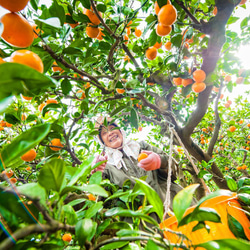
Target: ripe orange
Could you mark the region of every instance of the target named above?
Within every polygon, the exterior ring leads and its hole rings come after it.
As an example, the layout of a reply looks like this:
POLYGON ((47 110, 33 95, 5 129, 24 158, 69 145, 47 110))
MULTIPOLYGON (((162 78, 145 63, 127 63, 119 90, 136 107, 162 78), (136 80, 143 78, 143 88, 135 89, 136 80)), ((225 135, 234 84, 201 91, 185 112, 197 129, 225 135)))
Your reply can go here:
POLYGON ((5 63, 5 62, 0 56, 0 64, 5 63))
POLYGON ((178 86, 182 84, 182 78, 178 77, 177 78, 173 78, 173 80, 174 84, 178 86))
POLYGON ((247 167, 248 166, 244 164, 242 167, 242 168, 244 171, 247 167))
POLYGON ((231 102, 233 101, 229 100, 226 102, 229 103, 231 105, 233 103, 231 102))
POLYGON ((97 28, 99 29, 99 33, 97 37, 98 40, 103 40, 104 33, 101 31, 104 29, 100 28, 97 28))
POLYGON ((138 157, 138 162, 139 162, 143 159, 147 158, 149 156, 145 153, 140 153, 138 157))
POLYGON ((130 62, 130 58, 127 54, 126 56, 125 54, 124 61, 126 61, 130 62))
MULTIPOLYGON (((85 9, 83 13, 88 16, 88 17, 90 20, 92 24, 96 25, 100 24, 100 21, 96 14, 94 13, 92 9, 85 9)), ((101 12, 98 12, 100 16, 102 16, 101 12)))
POLYGON ((160 10, 160 8, 157 1, 155 1, 154 8, 154 9, 157 16, 160 10))
POLYGON ((125 41, 126 39, 125 44, 128 44, 129 37, 127 36, 129 35, 124 35, 124 39, 125 41))
POLYGON ((15 13, 8 13, 3 16, 0 20, 4 27, 3 32, 1 36, 6 42, 16 47, 24 48, 29 46, 33 43, 34 37, 33 29, 32 27, 26 19, 19 15, 15 13))
POLYGON ((27 167, 26 170, 29 171, 31 170, 31 167, 27 167))
POLYGON ((32 149, 30 150, 23 155, 22 154, 21 159, 24 161, 28 161, 26 162, 32 161, 36 158, 36 154, 37 154, 35 150, 36 149, 32 149))
MULTIPOLYGON (((75 93, 78 93, 76 94, 81 93, 81 95, 79 99, 81 99, 81 100, 85 98, 86 96, 84 91, 80 89, 81 90, 79 90, 75 93)), ((79 96, 79 95, 78 94, 78 96, 79 96)))
MULTIPOLYGON (((247 126, 250 127, 250 123, 248 123, 247 126)), ((250 138, 249 136, 248 138, 250 138)))
POLYGON ((16 50, 18 51, 13 52, 10 57, 10 62, 18 63, 26 65, 36 70, 41 73, 43 73, 44 68, 43 63, 41 59, 38 55, 31 51, 27 50, 16 50))
POLYGON ((238 84, 241 84, 244 80, 244 78, 242 77, 238 77, 236 80, 237 85, 238 84))
POLYGON ((10 182, 13 184, 15 184, 17 181, 18 180, 14 177, 10 179, 10 182))
POLYGON ((1 125, 0 127, 0 131, 3 131, 4 129, 1 125))
POLYGON ((213 15, 216 16, 217 14, 217 10, 218 12, 216 5, 213 10, 213 15))
POLYGON ((155 47, 151 47, 147 49, 146 52, 146 58, 150 60, 154 60, 156 58, 157 54, 157 49, 155 47))
POLYGON ((39 111, 42 112, 43 108, 47 105, 44 103, 43 103, 39 105, 38 108, 39 111))
POLYGON ((165 36, 169 34, 172 30, 172 27, 169 25, 163 25, 162 23, 158 23, 156 27, 156 34, 159 36, 165 36))
POLYGON ((239 124, 243 124, 243 120, 241 120, 240 119, 239 124))
POLYGON ((126 28, 127 32, 126 32, 128 36, 131 34, 131 29, 132 28, 128 27, 126 28))
POLYGON ((203 82, 206 78, 206 73, 202 70, 195 70, 193 73, 193 77, 196 82, 199 83, 203 82))
POLYGON ((12 127, 13 125, 7 122, 6 123, 6 127, 12 127))
POLYGON ((164 45, 166 49, 166 50, 170 51, 172 46, 172 44, 169 40, 166 44, 165 42, 165 45, 164 45))
POLYGON ((17 12, 24 9, 28 3, 30 1, 28 0, 0 0, 0 6, 1 6, 6 9, 12 12, 17 12))
POLYGON ((49 99, 46 101, 46 105, 48 104, 55 103, 53 104, 58 104, 58 101, 54 99, 49 99))
POLYGON ((60 67, 58 66, 56 62, 53 62, 52 67, 53 72, 61 72, 61 74, 64 70, 60 67))
POLYGON ((71 234, 67 233, 62 236, 62 240, 65 241, 69 242, 73 239, 72 238, 71 234))
POLYGON ((139 127, 138 130, 139 131, 141 132, 142 131, 142 127, 139 127))
POLYGON ((85 89, 87 89, 91 87, 90 82, 87 82, 84 86, 85 89))
POLYGON ((33 97, 31 97, 23 96, 21 93, 21 97, 26 100, 32 100, 33 97))
MULTIPOLYGON (((59 138, 54 138, 56 139, 52 139, 50 145, 54 146, 63 147, 63 145, 60 140, 59 138)), ((58 151, 62 149, 63 148, 51 147, 49 148, 54 151, 58 151)))
POLYGON ((97 38, 99 33, 99 28, 90 26, 87 26, 86 29, 86 33, 88 37, 93 38, 97 38))
POLYGON ((127 25, 128 28, 132 23, 132 20, 131 19, 127 25))
POLYGON ((125 91, 125 89, 123 89, 117 88, 116 91, 118 94, 123 94, 125 91))
POLYGON ((87 195, 89 200, 95 201, 96 199, 96 198, 93 194, 89 194, 87 195))
POLYGON ((193 83, 193 80, 190 78, 185 78, 187 79, 182 79, 182 85, 185 87, 193 83))
POLYGON ((225 167, 226 172, 228 170, 230 169, 227 167, 225 167))
POLYGON ((239 165, 236 169, 240 171, 241 169, 242 171, 242 167, 240 166, 239 165))
POLYGON ((0 126, 5 127, 6 127, 6 121, 2 120, 0 123, 0 126))
POLYGON ((162 47, 162 42, 160 43, 157 42, 152 46, 158 49, 162 47))
POLYGON ((177 11, 173 5, 169 4, 162 6, 158 14, 158 21, 163 25, 168 26, 166 25, 171 25, 176 21, 177 17, 177 11))
POLYGON ((142 31, 139 29, 135 28, 135 35, 136 37, 140 37, 142 35, 142 31))
POLYGON ((24 114, 21 115, 21 120, 24 121, 26 120, 27 116, 24 114))
POLYGON ((148 82, 147 85, 152 86, 154 86, 154 83, 152 82, 148 82))
POLYGON ((195 93, 199 93, 205 90, 206 88, 206 84, 203 82, 196 82, 192 85, 192 89, 195 93))
POLYGON ((230 82, 231 80, 231 76, 230 75, 226 75, 224 79, 226 82, 230 82))
POLYGON ((229 129, 230 132, 234 132, 236 129, 236 127, 234 126, 230 126, 229 129))
POLYGON ((11 170, 8 171, 8 172, 4 170, 3 172, 2 170, 2 174, 6 174, 7 178, 8 178, 12 177, 14 172, 11 170))

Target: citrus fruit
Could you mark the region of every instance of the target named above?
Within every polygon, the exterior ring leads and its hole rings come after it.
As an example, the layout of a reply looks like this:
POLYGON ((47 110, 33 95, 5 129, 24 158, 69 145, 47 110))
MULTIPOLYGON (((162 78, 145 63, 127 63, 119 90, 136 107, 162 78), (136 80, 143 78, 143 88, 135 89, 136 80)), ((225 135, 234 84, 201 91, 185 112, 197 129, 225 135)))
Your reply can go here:
POLYGON ((81 100, 85 98, 86 96, 84 91, 80 89, 81 90, 79 90, 75 93, 80 94, 81 92, 81 96, 80 95, 77 96, 80 96, 79 99, 81 99, 81 100))
POLYGON ((170 25, 163 25, 162 23, 158 23, 156 27, 156 34, 159 36, 165 36, 169 34, 171 32, 172 28, 170 25))
MULTIPOLYGON (((100 24, 100 20, 99 19, 92 9, 85 9, 83 13, 88 16, 88 17, 90 20, 92 24, 96 25, 100 24)), ((98 12, 99 15, 102 16, 101 12, 98 12)))
POLYGON ((54 151, 58 151, 62 149, 63 148, 56 148, 59 147, 63 147, 63 145, 60 140, 61 139, 57 138, 51 140, 51 144, 49 145, 56 146, 58 147, 50 147, 50 149, 54 151))
POLYGON ((71 234, 67 233, 63 235, 62 238, 63 241, 69 242, 73 239, 72 238, 71 234))
POLYGON ((32 100, 33 97, 29 97, 21 95, 21 97, 25 100, 32 100))
POLYGON ((157 49, 161 48, 162 44, 162 42, 160 43, 156 42, 153 46, 154 47, 157 49))
POLYGON ((125 91, 125 89, 123 89, 117 88, 116 91, 118 94, 123 94, 125 91))
POLYGON ((138 162, 139 162, 143 159, 147 158, 149 156, 145 153, 140 153, 138 157, 138 162))
POLYGON ((30 1, 28 0, 0 0, 0 6, 1 6, 6 9, 12 12, 17 12, 24 9, 28 3, 30 1))
POLYGON ((28 161, 33 161, 36 157, 36 153, 35 149, 32 149, 30 150, 23 155, 21 157, 22 160, 25 161, 30 162, 28 161))
POLYGON ((159 23, 160 23, 165 26, 170 25, 171 25, 176 21, 177 17, 177 12, 176 8, 172 5, 170 4, 166 4, 168 5, 163 5, 158 14, 158 19, 159 23))
POLYGON ((174 84, 178 86, 182 84, 182 78, 178 77, 177 78, 173 78, 173 80, 174 84))
POLYGON ((196 82, 192 85, 192 89, 195 93, 199 93, 205 90, 206 88, 206 84, 203 82, 196 82))
POLYGON ((5 174, 8 178, 12 177, 14 172, 11 170, 8 171, 8 172, 4 170, 3 172, 2 170, 2 174, 5 174))
POLYGON ((43 103, 39 105, 38 108, 39 111, 42 112, 43 108, 47 105, 44 103, 43 103))
POLYGON ((160 8, 157 1, 155 1, 154 8, 154 9, 157 16, 160 10, 160 8))
POLYGON ((135 35, 136 37, 140 37, 142 35, 142 31, 139 29, 135 28, 135 35))
POLYGON ((168 42, 166 42, 164 46, 166 49, 166 50, 170 51, 172 46, 172 44, 169 40, 168 42))
POLYGON ((43 63, 41 59, 38 55, 31 51, 27 50, 16 50, 18 51, 13 52, 10 57, 10 62, 18 63, 26 65, 36 70, 41 73, 43 73, 44 68, 43 63))
POLYGON ((26 19, 19 15, 15 13, 7 13, 1 17, 0 21, 3 25, 4 26, 3 31, 1 36, 5 41, 13 46, 23 48, 30 46, 33 42, 34 38, 33 28, 32 27, 26 19))
POLYGON ((241 84, 244 80, 244 78, 242 77, 238 77, 236 80, 236 84, 241 84))
POLYGON ((154 60, 156 58, 157 54, 157 49, 155 47, 151 47, 147 49, 146 52, 146 58, 150 60, 154 60))
POLYGON ((58 104, 58 101, 54 99, 49 99, 46 101, 46 105, 48 104, 55 103, 53 104, 58 104))
POLYGON ((185 78, 187 79, 182 79, 182 85, 185 87, 193 83, 193 80, 190 78, 185 78))
POLYGON ((86 29, 86 33, 88 37, 93 38, 97 38, 99 34, 99 28, 90 26, 87 26, 86 29))
POLYGON ((234 132, 236 129, 236 127, 234 126, 230 126, 229 129, 230 132, 234 132))
POLYGON ((206 78, 206 74, 203 70, 199 69, 201 70, 195 70, 193 73, 193 77, 195 81, 195 82, 199 83, 203 82, 206 78))
POLYGON ((18 180, 14 177, 10 179, 10 182, 13 184, 15 184, 17 181, 18 180))
POLYGON ((96 198, 93 194, 89 194, 87 195, 89 200, 95 201, 96 199, 96 198))

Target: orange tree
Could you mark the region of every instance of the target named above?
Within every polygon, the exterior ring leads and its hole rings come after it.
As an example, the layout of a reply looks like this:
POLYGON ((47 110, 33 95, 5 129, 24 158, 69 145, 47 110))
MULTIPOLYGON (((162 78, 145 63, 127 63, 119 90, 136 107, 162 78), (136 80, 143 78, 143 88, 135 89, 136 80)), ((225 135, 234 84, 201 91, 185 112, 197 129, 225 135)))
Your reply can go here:
MULTIPOLYGON (((221 94, 227 88, 230 92, 248 82, 249 70, 244 70, 233 53, 249 40, 248 18, 242 20, 240 34, 230 31, 230 25, 239 19, 233 15, 236 8, 247 8, 240 0, 194 1, 133 1, 103 1, 81 0, 50 1, 45 5, 33 0, 23 9, 14 10, 0 2, 1 6, 15 13, 8 14, 1 18, 0 102, 1 122, 1 168, 14 172, 13 182, 4 172, 1 176, 1 224, 3 229, 0 236, 2 241, 1 248, 6 249, 15 243, 20 247, 36 247, 78 245, 87 249, 96 249, 111 242, 99 243, 115 235, 117 228, 130 230, 130 224, 117 222, 117 216, 131 216, 137 230, 139 218, 156 225, 147 214, 149 207, 142 213, 129 206, 136 196, 136 190, 127 190, 125 183, 122 195, 115 185, 103 180, 98 172, 90 177, 93 150, 101 150, 94 139, 95 134, 94 123, 97 116, 104 114, 121 120, 120 124, 129 133, 147 125, 154 125, 150 135, 156 142, 151 142, 168 152, 169 127, 174 127, 175 133, 174 145, 179 146, 175 151, 175 163, 178 167, 177 174, 182 185, 205 181, 211 190, 231 188, 235 192, 236 180, 243 176, 248 177, 250 137, 249 103, 242 96, 234 101, 222 98, 221 94), (125 212, 116 198, 122 196, 130 210, 125 212), (199 174, 183 153, 184 148, 198 168, 199 174), (116 208, 105 212, 109 202, 116 208), (13 19, 21 20, 15 25, 9 25, 13 19), (34 39, 30 35, 30 26, 34 28, 34 39), (34 153, 26 158, 22 156, 30 151, 34 153), (109 197, 104 203, 99 197, 109 197), (36 232, 36 241, 32 240, 36 232), (25 228, 18 221, 24 222, 25 228)), ((142 181, 137 180, 138 187, 143 191, 161 219, 162 213, 160 202, 142 181)), ((123 247, 133 240, 150 239, 135 237, 115 242, 109 249, 123 247)), ((149 241, 147 247, 169 247, 165 240, 149 241)), ((206 194, 202 184, 196 197, 200 198, 206 194)), ((130 233, 123 231, 119 236, 125 236, 130 233)))

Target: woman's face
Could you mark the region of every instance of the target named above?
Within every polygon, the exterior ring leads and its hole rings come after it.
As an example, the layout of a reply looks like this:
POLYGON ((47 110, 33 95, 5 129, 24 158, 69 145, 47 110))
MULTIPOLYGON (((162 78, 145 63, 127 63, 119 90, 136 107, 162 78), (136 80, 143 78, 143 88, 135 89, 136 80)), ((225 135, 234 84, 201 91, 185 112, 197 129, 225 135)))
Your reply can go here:
POLYGON ((123 137, 121 132, 117 127, 113 125, 109 125, 108 127, 102 127, 102 129, 100 135, 104 143, 107 147, 113 148, 115 149, 121 147, 123 142, 123 137))

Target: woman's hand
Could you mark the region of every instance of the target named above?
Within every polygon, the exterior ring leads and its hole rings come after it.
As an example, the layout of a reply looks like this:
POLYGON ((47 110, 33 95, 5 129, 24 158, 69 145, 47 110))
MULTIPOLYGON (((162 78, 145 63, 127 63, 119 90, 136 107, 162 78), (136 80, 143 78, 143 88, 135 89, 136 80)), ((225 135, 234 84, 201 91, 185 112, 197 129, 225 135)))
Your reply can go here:
POLYGON ((147 158, 143 159, 138 163, 138 167, 142 168, 147 171, 159 169, 161 165, 161 159, 159 155, 158 154, 151 151, 142 150, 141 153, 145 153, 149 156, 147 158))
MULTIPOLYGON (((106 155, 104 156, 100 155, 96 155, 92 163, 92 167, 97 163, 101 161, 107 161, 108 156, 106 155)), ((107 162, 102 163, 100 166, 99 166, 91 171, 91 175, 92 174, 96 172, 99 171, 103 172, 106 166, 107 162)))

